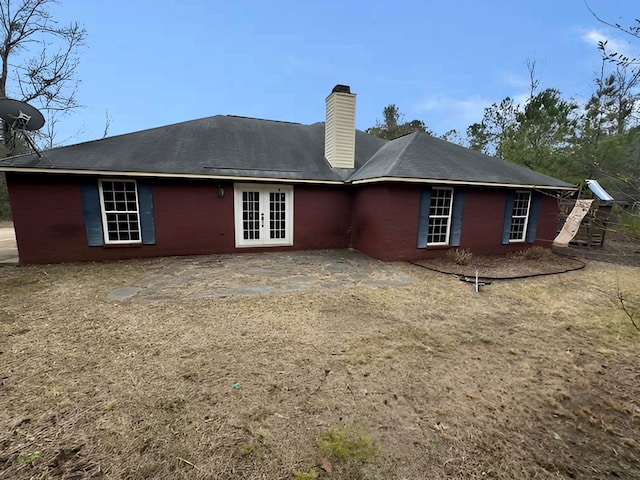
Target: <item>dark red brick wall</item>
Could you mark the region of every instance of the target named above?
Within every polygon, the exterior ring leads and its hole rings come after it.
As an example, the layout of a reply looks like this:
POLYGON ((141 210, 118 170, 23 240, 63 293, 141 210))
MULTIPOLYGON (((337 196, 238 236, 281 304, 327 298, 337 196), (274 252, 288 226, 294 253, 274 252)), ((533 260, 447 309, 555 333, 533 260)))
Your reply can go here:
POLYGON ((372 257, 387 261, 414 258, 421 252, 416 248, 420 189, 417 185, 397 184, 372 184, 358 187, 354 194, 353 247, 358 250, 372 257))
POLYGON ((389 243, 388 236, 389 230, 386 224, 388 220, 386 201, 388 190, 387 185, 371 185, 363 187, 357 187, 354 191, 353 215, 351 245, 355 249, 375 258, 380 258, 389 243))
POLYGON ((139 180, 152 185, 156 241, 155 245, 87 247, 78 178, 61 175, 35 175, 8 173, 7 177, 21 264, 30 264, 81 261, 101 261, 145 257, 222 253, 335 248, 345 248, 349 246, 351 215, 351 196, 345 188, 298 185, 294 186, 294 246, 253 248, 236 248, 233 207, 233 184, 210 181, 149 179, 139 180), (217 198, 217 185, 223 185, 225 192, 224 198, 217 198))
POLYGON ((558 199, 548 195, 543 195, 541 202, 540 213, 538 221, 538 226, 536 236, 535 245, 538 245, 550 248, 557 234, 559 209, 559 204, 558 199))
POLYGON ((294 243, 297 249, 311 249, 344 248, 348 247, 350 242, 350 233, 352 218, 352 197, 350 192, 347 188, 340 186, 317 186, 295 185, 294 190, 294 243))
POLYGON ((218 253, 226 253, 234 251, 233 184, 204 181, 178 181, 156 180, 152 185, 156 239, 156 255, 161 256, 218 253), (224 188, 224 197, 218 198, 217 193, 218 184, 224 188))
POLYGON ((465 196, 463 216, 463 226, 459 248, 468 248, 474 253, 495 254, 506 253, 513 245, 501 245, 506 197, 505 191, 497 189, 465 189, 465 196))
POLYGON ((44 263, 76 261, 79 252, 86 249, 86 241, 79 186, 77 182, 53 175, 47 176, 19 175, 8 172, 6 175, 14 224, 21 263, 44 263))
MULTIPOLYGON (((438 246, 425 249, 417 248, 419 205, 421 186, 409 184, 374 184, 359 187, 354 194, 353 247, 375 258, 387 261, 404 260, 413 260, 443 256, 452 248, 467 248, 476 254, 504 254, 533 246, 526 242, 501 245, 506 195, 505 190, 499 189, 465 187, 465 196, 462 233, 459 247, 438 246)), ((556 220, 558 212, 557 199, 543 194, 537 228, 535 245, 550 246, 556 232, 556 220)))
POLYGON ((542 195, 536 231, 536 239, 534 243, 518 242, 505 245, 501 245, 502 227, 504 219, 505 199, 505 191, 498 189, 476 189, 466 189, 463 219, 464 224, 462 234, 460 248, 467 248, 477 254, 503 254, 530 247, 533 245, 550 247, 556 234, 556 225, 558 213, 558 203, 556 198, 548 195, 542 195))
MULTIPOLYGON (((354 187, 298 185, 294 186, 294 246, 251 248, 235 248, 233 202, 233 183, 192 180, 143 179, 153 187, 156 245, 122 246, 87 247, 78 178, 64 175, 33 175, 8 172, 7 177, 21 264, 81 261, 101 261, 143 257, 285 250, 298 250, 352 247, 372 257, 387 261, 419 259, 445 255, 451 247, 416 248, 421 185, 408 184, 373 184, 354 187), (225 188, 224 198, 218 198, 216 192, 219 183, 225 188)), ((474 254, 502 254, 529 247, 527 243, 500 245, 506 193, 499 189, 466 188, 460 248, 469 248, 474 254)), ((555 198, 543 195, 535 244, 549 246, 555 235, 558 206, 555 198)))

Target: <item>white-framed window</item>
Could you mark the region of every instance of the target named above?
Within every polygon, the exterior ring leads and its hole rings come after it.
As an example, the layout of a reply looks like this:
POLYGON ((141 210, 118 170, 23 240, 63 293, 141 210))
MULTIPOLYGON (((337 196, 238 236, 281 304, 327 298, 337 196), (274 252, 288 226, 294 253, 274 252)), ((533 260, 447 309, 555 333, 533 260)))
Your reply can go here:
POLYGON ((429 214, 427 240, 427 245, 448 245, 450 231, 453 201, 453 189, 449 188, 434 188, 431 190, 429 214))
POLYGON ((509 242, 521 242, 525 241, 528 223, 529 214, 531 199, 531 192, 527 191, 517 191, 515 195, 511 217, 511 222, 509 232, 509 242))
POLYGON ((141 243, 140 217, 136 181, 132 180, 105 179, 99 181, 99 191, 105 244, 122 244, 141 243))
POLYGON ((282 185, 235 184, 234 189, 235 241, 237 247, 254 246, 293 245, 293 186, 282 185))

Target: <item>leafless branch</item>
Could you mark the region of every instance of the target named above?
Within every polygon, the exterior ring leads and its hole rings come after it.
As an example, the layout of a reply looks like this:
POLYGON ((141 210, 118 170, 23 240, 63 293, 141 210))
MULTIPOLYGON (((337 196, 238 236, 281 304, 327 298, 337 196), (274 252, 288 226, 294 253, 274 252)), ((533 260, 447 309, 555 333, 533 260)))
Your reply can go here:
POLYGON ((110 117, 108 109, 105 112, 105 126, 103 134, 103 138, 106 138, 109 134, 109 132, 111 124, 111 117, 110 117))
POLYGON ((634 301, 629 299, 627 295, 623 294, 619 283, 619 279, 617 276, 616 280, 617 284, 617 297, 618 304, 622 310, 634 326, 636 330, 640 331, 640 326, 636 323, 635 318, 638 312, 637 306, 636 306, 634 301))
POLYGON ((638 305, 638 299, 629 297, 631 296, 623 291, 620 285, 619 277, 616 274, 616 288, 615 292, 606 291, 602 289, 597 289, 610 299, 626 316, 636 330, 640 332, 640 326, 637 320, 637 316, 640 311, 640 305, 638 305))
POLYGON ((587 0, 584 0, 585 5, 591 14, 600 22, 606 25, 619 30, 633 37, 638 38, 638 34, 640 30, 640 27, 633 27, 627 28, 623 27, 619 24, 615 23, 611 23, 601 18, 590 6, 587 0))
POLYGON ((539 80, 536 75, 536 66, 537 62, 535 58, 528 58, 525 62, 529 73, 530 81, 530 93, 529 97, 530 99, 534 97, 539 86, 539 80))
MULTIPOLYGON (((56 120, 55 113, 77 108, 76 94, 79 81, 76 77, 76 71, 79 63, 78 50, 84 43, 86 32, 77 22, 66 26, 59 26, 52 16, 50 10, 57 0, 0 0, 0 60, 2 69, 0 73, 0 98, 10 97, 33 103, 44 110, 49 122, 55 124, 56 120)), ((46 136, 51 137, 50 127, 46 136)), ((8 133, 5 128, 4 135, 8 133)))

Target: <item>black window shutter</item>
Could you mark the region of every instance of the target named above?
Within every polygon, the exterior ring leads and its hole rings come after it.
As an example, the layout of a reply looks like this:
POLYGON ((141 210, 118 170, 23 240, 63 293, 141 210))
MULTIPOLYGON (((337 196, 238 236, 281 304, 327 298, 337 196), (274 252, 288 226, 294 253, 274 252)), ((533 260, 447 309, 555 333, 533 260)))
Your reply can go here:
POLYGON ((98 186, 97 182, 87 182, 80 185, 81 191, 81 198, 83 215, 85 223, 86 238, 88 246, 102 246, 104 243, 102 224, 102 219, 98 186))
POLYGON ((138 197, 140 220, 141 235, 143 244, 156 244, 155 227, 153 207, 152 187, 150 185, 138 184, 138 197))
POLYGON ((535 242, 538 219, 540 212, 540 208, 542 196, 539 192, 533 192, 531 202, 528 225, 527 229, 526 238, 527 243, 533 243, 535 242))
POLYGON ((507 191, 506 196, 505 208, 503 224, 502 240, 501 243, 504 244, 508 244, 509 242, 511 224, 513 212, 514 203, 515 199, 515 191, 507 191))
POLYGON ((418 225, 418 229, 417 248, 426 248, 428 235, 428 227, 430 207, 431 188, 426 188, 421 191, 418 225))
POLYGON ((460 241, 463 221, 464 199, 464 191, 455 190, 453 194, 453 208, 451 224, 450 245, 453 246, 460 246, 460 241))

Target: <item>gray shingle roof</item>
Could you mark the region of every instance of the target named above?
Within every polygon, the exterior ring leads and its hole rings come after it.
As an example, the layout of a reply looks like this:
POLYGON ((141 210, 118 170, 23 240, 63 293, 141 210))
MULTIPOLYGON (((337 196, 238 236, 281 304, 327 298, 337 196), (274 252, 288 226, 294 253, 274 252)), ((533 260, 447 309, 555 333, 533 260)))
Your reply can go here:
POLYGON ((357 170, 349 179, 353 182, 364 181, 379 178, 418 179, 468 183, 493 184, 503 185, 510 184, 568 188, 570 184, 515 164, 479 153, 426 134, 414 133, 388 142, 377 151, 364 166, 357 170))
MULTIPOLYGON (((202 175, 216 177, 250 177, 341 182, 346 175, 332 168, 324 157, 324 123, 309 125, 241 117, 219 115, 215 116, 64 147, 44 151, 41 159, 34 154, 13 158, 14 166, 54 170, 67 170, 187 175, 202 175)), ((357 131, 356 152, 356 165, 363 165, 385 141, 357 131)), ((5 160, 0 165, 7 166, 5 160)))
POLYGON ((220 115, 48 150, 39 158, 34 154, 0 160, 0 170, 98 172, 117 172, 131 174, 275 179, 314 182, 373 181, 377 178, 439 180, 494 184, 533 185, 550 188, 567 188, 571 185, 504 161, 483 155, 425 134, 413 134, 389 142, 356 130, 356 150, 355 169, 333 169, 324 156, 324 122, 308 125, 251 118, 220 115))

